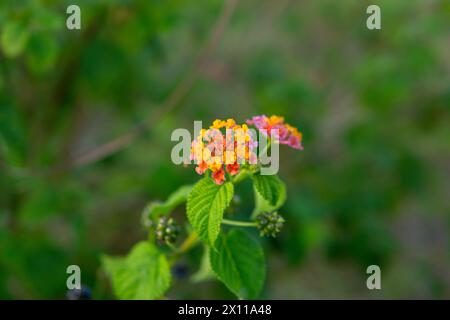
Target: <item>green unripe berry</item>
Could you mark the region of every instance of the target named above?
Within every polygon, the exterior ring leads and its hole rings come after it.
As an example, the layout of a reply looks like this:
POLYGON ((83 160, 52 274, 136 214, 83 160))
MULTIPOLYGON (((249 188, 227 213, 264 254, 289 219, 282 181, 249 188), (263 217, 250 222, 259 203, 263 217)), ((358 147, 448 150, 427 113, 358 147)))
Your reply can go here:
POLYGON ((163 216, 159 218, 156 228, 156 235, 157 241, 161 244, 173 244, 176 240, 180 232, 180 228, 173 218, 169 218, 165 216, 163 216))
POLYGON ((273 212, 269 213, 263 213, 257 216, 256 218, 257 226, 260 231, 260 235, 263 236, 269 236, 276 237, 276 236, 281 230, 283 226, 285 221, 283 217, 276 212, 273 212))

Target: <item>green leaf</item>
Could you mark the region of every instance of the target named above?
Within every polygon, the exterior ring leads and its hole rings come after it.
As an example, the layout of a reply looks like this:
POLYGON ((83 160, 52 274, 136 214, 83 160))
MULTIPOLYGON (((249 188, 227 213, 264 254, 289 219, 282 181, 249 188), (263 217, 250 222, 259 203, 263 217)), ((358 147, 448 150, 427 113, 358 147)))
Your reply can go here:
POLYGON ((266 268, 263 250, 259 243, 245 232, 239 229, 234 229, 227 234, 222 236, 217 240, 216 245, 217 250, 210 250, 211 267, 220 281, 222 281, 237 297, 245 299, 254 299, 258 297, 263 287, 266 275, 266 268))
POLYGON ((262 212, 269 212, 274 211, 281 207, 285 203, 286 199, 286 189, 285 185, 278 176, 274 175, 266 175, 254 174, 253 178, 255 194, 255 209, 252 215, 253 217, 262 212))
POLYGON ((259 173, 253 174, 253 179, 254 185, 259 194, 267 201, 269 205, 274 206, 276 205, 285 188, 284 183, 280 180, 278 176, 274 175, 262 175, 259 173))
POLYGON ((230 181, 221 185, 217 185, 210 177, 205 177, 195 184, 187 200, 187 215, 190 222, 200 239, 213 246, 219 234, 224 211, 228 206, 233 196, 234 190, 233 184, 230 181))
POLYGON ((14 57, 18 55, 25 49, 29 36, 26 26, 25 26, 18 22, 14 21, 9 21, 4 27, 0 38, 1 46, 5 55, 8 57, 14 57))
POLYGON ((257 216, 259 214, 265 212, 272 212, 276 210, 282 206, 285 203, 286 199, 286 190, 283 188, 277 203, 275 206, 270 205, 267 200, 265 200, 256 189, 254 189, 255 201, 255 208, 252 214, 253 218, 257 216))
POLYGON ((113 257, 106 255, 102 255, 101 258, 101 263, 103 268, 106 273, 110 278, 113 285, 114 287, 115 285, 115 280, 114 278, 118 273, 121 269, 125 269, 125 257, 113 257))
POLYGON ((127 257, 123 258, 114 258, 106 256, 102 256, 102 265, 111 279, 116 296, 120 299, 154 299, 160 297, 169 289, 171 280, 170 268, 165 256, 153 245, 148 242, 141 242, 135 245, 127 257))
POLYGON ((176 207, 186 201, 188 196, 192 189, 193 185, 186 185, 181 187, 176 191, 171 194, 165 202, 154 201, 148 205, 144 210, 143 217, 147 219, 155 218, 162 215, 167 215, 171 213, 176 207))

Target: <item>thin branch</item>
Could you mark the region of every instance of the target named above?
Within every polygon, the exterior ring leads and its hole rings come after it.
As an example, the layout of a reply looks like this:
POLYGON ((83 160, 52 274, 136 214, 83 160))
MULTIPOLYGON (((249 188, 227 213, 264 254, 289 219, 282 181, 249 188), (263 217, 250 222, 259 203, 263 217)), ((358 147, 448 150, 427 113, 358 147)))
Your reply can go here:
POLYGON ((205 46, 198 58, 191 71, 179 84, 159 107, 157 115, 151 114, 139 124, 126 133, 116 138, 82 154, 74 159, 70 166, 76 168, 94 163, 121 150, 127 146, 143 133, 153 124, 159 121, 176 108, 176 107, 192 88, 201 72, 204 62, 212 53, 219 43, 235 9, 238 0, 226 0, 219 16, 212 31, 209 36, 205 46))
POLYGON ((256 222, 244 221, 239 221, 226 219, 222 219, 222 224, 233 225, 231 226, 249 227, 257 227, 257 226, 256 222))

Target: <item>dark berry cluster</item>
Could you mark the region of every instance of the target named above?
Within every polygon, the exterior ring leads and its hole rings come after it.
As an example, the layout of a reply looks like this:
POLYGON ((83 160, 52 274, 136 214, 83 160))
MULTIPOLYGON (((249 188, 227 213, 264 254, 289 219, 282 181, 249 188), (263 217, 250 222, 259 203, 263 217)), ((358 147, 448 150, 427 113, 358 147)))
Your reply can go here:
POLYGON ((186 279, 189 275, 189 270, 188 266, 184 263, 176 263, 171 269, 172 274, 178 279, 186 279))
POLYGON ((257 224, 257 226, 260 231, 261 236, 269 236, 276 237, 276 236, 281 230, 285 221, 283 217, 276 212, 272 212, 270 213, 263 213, 257 216, 256 220, 257 224))
POLYGON ((68 300, 90 300, 92 296, 91 289, 88 287, 84 285, 82 285, 80 289, 73 289, 68 291, 66 295, 68 300))
POLYGON ((159 243, 162 244, 173 244, 176 240, 180 232, 180 228, 178 224, 174 221, 174 219, 170 217, 163 216, 159 218, 156 228, 156 237, 159 243))

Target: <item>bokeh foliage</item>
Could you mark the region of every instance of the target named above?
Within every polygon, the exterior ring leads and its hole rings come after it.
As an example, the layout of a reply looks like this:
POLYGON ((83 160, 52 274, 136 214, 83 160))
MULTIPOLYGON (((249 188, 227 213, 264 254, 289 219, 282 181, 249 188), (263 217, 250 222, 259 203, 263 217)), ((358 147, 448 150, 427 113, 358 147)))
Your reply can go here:
MULTIPOLYGON (((140 225, 140 213, 150 200, 163 199, 179 186, 199 179, 192 169, 174 165, 170 159, 170 132, 178 127, 192 128, 194 119, 210 123, 213 119, 233 117, 240 123, 254 114, 280 114, 303 131, 305 152, 282 149, 280 173, 288 187, 287 203, 281 211, 286 219, 286 229, 278 240, 267 241, 269 272, 263 298, 331 298, 340 297, 435 298, 450 297, 450 170, 450 4, 448 0, 374 1, 341 0, 291 1, 239 1, 230 22, 213 53, 202 61, 199 79, 171 113, 151 125, 123 150, 88 165, 74 166, 79 155, 126 132, 148 117, 158 117, 162 103, 191 71, 223 7, 223 1, 140 0, 76 1, 82 11, 82 30, 67 31, 65 24, 67 6, 74 1, 34 0, 0 2, 0 298, 65 298, 66 265, 77 264, 82 268, 82 282, 93 289, 95 298, 112 297, 99 266, 101 253, 124 254, 145 235, 140 225), (370 264, 381 264, 383 273, 383 291, 370 293, 365 286, 365 268, 370 264), (365 27, 366 7, 374 2, 382 7, 382 31, 370 31, 365 27)), ((167 296, 175 298, 231 298, 226 289, 215 283, 194 284, 181 279, 167 296)), ((244 184, 239 192, 243 195, 235 215, 251 211, 251 188, 244 184)), ((202 252, 194 252, 185 263, 192 274, 202 252)), ((179 208, 177 218, 185 219, 183 208, 179 208)))

